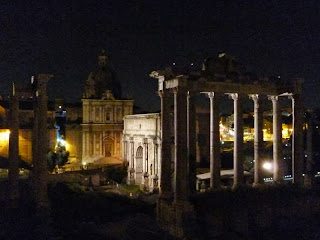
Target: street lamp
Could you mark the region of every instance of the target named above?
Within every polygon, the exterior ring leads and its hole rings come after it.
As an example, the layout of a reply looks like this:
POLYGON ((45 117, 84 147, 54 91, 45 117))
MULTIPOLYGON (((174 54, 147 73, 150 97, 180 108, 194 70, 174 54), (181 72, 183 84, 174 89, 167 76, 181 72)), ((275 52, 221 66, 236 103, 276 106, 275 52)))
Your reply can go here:
POLYGON ((270 162, 264 162, 263 164, 263 168, 266 170, 271 172, 273 167, 273 164, 270 162))

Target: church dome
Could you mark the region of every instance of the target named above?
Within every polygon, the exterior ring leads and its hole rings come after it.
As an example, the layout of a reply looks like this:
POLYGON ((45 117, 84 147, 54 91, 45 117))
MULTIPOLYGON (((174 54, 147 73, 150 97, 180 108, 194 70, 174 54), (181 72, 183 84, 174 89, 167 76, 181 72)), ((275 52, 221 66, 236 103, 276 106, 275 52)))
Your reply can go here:
POLYGON ((121 84, 116 78, 115 72, 108 66, 107 61, 107 56, 104 50, 100 53, 98 60, 98 67, 90 73, 86 82, 84 94, 84 98, 103 99, 106 93, 107 92, 111 92, 116 99, 121 99, 121 84))

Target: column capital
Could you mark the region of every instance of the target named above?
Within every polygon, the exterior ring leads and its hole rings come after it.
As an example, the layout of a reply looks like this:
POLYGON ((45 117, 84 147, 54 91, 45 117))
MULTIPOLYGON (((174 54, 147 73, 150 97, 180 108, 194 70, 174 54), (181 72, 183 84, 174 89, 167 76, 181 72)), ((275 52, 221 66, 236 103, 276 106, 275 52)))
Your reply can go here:
POLYGON ((214 98, 215 94, 215 92, 208 92, 206 93, 207 95, 210 99, 214 98))
POLYGON ((272 102, 277 101, 279 100, 279 96, 277 95, 269 95, 268 98, 268 100, 271 100, 272 102))
POLYGON ((211 99, 215 97, 221 97, 222 95, 222 93, 214 92, 200 92, 206 95, 207 97, 211 99))
POLYGON ((239 99, 239 94, 237 93, 226 93, 229 97, 230 99, 237 100, 239 99))
POLYGON ((254 101, 259 101, 257 100, 261 99, 261 95, 260 97, 259 94, 251 94, 250 93, 249 98, 254 101))
POLYGON ((292 93, 288 95, 288 99, 293 100, 294 100, 294 93, 293 95, 292 93))
POLYGON ((207 97, 211 99, 215 96, 215 92, 202 92, 200 93, 204 93, 207 97))
POLYGON ((197 95, 197 93, 193 91, 187 91, 187 96, 188 98, 193 97, 197 95))
POLYGON ((253 99, 254 105, 254 109, 259 109, 259 106, 260 108, 262 98, 260 94, 260 97, 259 94, 251 94, 253 95, 249 95, 249 97, 252 101, 253 99))

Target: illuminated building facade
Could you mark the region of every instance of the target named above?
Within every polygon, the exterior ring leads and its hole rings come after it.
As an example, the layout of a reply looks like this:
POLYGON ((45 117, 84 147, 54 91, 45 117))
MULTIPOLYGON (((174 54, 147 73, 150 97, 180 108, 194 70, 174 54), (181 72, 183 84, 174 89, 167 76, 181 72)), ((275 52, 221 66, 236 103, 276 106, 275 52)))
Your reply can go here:
POLYGON ((67 112, 66 121, 66 131, 67 149, 70 153, 71 158, 77 159, 84 164, 94 163, 95 164, 122 163, 122 148, 123 116, 133 114, 133 100, 121 99, 121 83, 116 79, 115 74, 112 69, 108 66, 106 52, 102 51, 98 58, 98 65, 96 69, 90 73, 86 82, 83 94, 82 102, 82 106, 70 106, 66 105, 61 107, 67 112))
POLYGON ((149 191, 158 190, 160 181, 159 177, 161 171, 160 166, 160 151, 161 147, 160 142, 160 113, 152 113, 150 114, 144 114, 128 115, 124 117, 123 144, 123 158, 128 164, 128 172, 127 183, 133 185, 140 185, 142 189, 149 191))
MULTIPOLYGON (((16 85, 17 90, 20 94, 19 99, 19 155, 23 161, 25 161, 30 164, 32 160, 32 135, 34 120, 33 101, 31 97, 31 90, 28 85, 16 85)), ((9 136, 10 132, 9 128, 10 120, 9 118, 10 114, 10 101, 5 99, 0 101, 0 155, 7 158, 9 153, 9 136)), ((47 119, 49 131, 49 139, 50 143, 56 143, 56 130, 54 126, 55 122, 55 112, 53 107, 48 103, 47 119)))

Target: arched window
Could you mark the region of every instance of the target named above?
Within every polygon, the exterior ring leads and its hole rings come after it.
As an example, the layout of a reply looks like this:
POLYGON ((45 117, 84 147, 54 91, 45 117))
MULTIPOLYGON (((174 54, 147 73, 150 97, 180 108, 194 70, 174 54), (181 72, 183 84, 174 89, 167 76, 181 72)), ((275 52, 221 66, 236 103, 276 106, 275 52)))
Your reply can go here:
POLYGON ((143 171, 143 149, 140 145, 137 149, 136 154, 136 173, 142 173, 143 171))
POLYGON ((143 155, 143 149, 140 145, 137 149, 136 154, 136 158, 140 158, 141 157, 142 159, 143 155))

